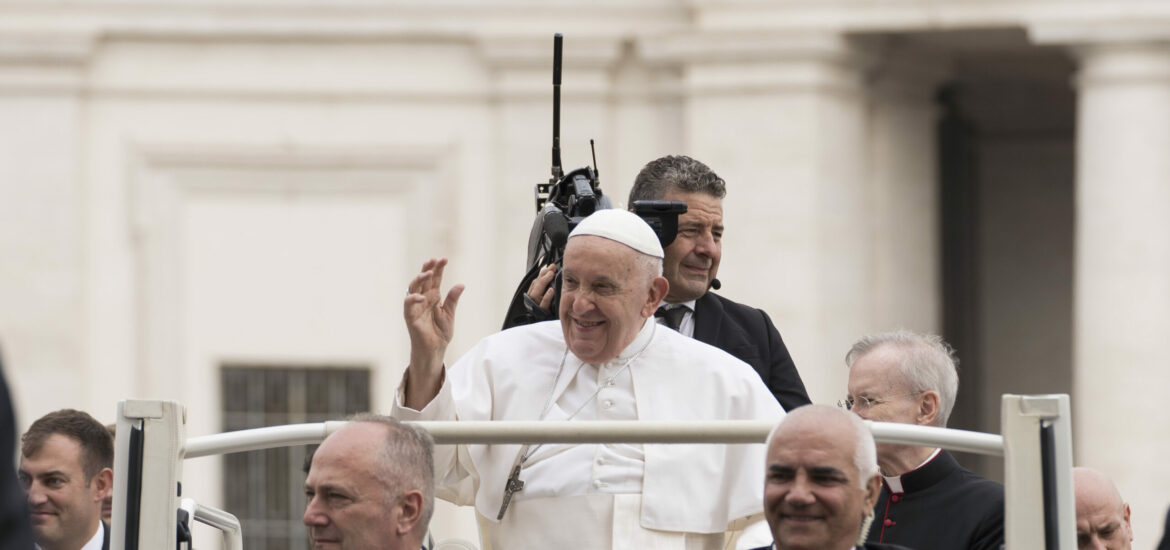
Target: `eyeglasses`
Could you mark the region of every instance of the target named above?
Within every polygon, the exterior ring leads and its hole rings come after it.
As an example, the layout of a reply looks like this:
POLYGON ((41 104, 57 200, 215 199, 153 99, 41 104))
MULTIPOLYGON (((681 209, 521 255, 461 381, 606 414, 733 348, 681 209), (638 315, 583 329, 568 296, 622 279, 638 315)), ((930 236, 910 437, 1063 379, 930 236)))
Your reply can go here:
POLYGON ((838 406, 847 410, 867 410, 871 408, 898 398, 916 396, 924 392, 922 389, 914 392, 882 398, 870 398, 862 396, 854 397, 847 396, 846 398, 837 402, 838 406))

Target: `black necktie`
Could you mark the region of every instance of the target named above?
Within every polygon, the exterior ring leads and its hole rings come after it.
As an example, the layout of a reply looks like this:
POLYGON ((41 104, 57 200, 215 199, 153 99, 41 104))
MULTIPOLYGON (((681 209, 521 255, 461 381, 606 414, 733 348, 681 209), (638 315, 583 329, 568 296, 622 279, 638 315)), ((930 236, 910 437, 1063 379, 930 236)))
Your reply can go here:
POLYGON ((663 319, 665 325, 677 331, 681 324, 683 319, 689 308, 685 306, 678 306, 670 308, 663 306, 656 311, 655 316, 663 319))

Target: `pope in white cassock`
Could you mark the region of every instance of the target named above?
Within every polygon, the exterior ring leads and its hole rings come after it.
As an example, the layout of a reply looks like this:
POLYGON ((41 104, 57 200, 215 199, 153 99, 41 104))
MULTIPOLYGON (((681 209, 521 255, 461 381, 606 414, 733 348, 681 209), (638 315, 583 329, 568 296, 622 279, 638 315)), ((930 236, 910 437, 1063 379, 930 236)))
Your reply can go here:
MULTIPOLYGON (((444 353, 453 333, 454 313, 463 285, 453 286, 444 298, 439 294, 446 259, 428 261, 412 283, 403 309, 412 345, 410 362, 391 414, 402 420, 707 420, 738 419, 778 420, 785 414, 752 368, 729 354, 657 324, 652 316, 669 287, 662 275, 663 250, 651 227, 630 212, 606 209, 584 219, 569 236, 565 250, 559 320, 518 327, 485 338, 451 367, 444 369, 444 353)), ((550 445, 438 445, 435 450, 437 497, 477 508, 484 550, 653 548, 686 550, 723 548, 725 531, 756 519, 763 510, 759 474, 765 462, 763 445, 634 444, 550 445), (505 489, 517 464, 521 486, 505 505, 505 489)))

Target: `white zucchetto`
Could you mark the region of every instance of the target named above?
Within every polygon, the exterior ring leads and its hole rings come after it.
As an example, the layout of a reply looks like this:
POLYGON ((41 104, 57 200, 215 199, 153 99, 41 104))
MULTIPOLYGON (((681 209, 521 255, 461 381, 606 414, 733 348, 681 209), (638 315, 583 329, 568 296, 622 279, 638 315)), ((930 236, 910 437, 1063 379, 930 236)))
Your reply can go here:
POLYGON ((603 209, 595 212, 580 222, 570 234, 569 238, 585 235, 597 236, 609 239, 628 246, 641 253, 660 259, 664 258, 664 252, 657 236, 653 230, 642 218, 631 212, 619 209, 603 209))

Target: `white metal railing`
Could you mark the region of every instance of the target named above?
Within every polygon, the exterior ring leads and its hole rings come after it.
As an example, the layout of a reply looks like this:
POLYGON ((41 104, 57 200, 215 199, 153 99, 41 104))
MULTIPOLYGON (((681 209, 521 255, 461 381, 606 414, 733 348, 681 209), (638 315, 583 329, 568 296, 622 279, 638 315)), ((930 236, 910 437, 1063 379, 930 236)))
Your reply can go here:
POLYGON ((193 499, 185 498, 180 500, 180 508, 187 511, 189 518, 216 528, 223 533, 225 550, 243 550, 242 526, 236 516, 220 509, 200 504, 193 499))
MULTIPOLYGON (((764 442, 776 424, 772 421, 734 420, 730 421, 429 421, 412 423, 430 432, 437 444, 596 443, 640 443, 663 444, 702 443, 744 444, 764 442)), ((296 445, 319 443, 328 435, 346 424, 343 420, 329 422, 266 427, 188 438, 184 458, 191 458, 296 445)), ((951 429, 866 421, 877 442, 938 446, 954 450, 997 456, 1003 456, 1003 438, 998 435, 951 429)))
MULTIPOLYGON (((1071 486, 1071 434, 1068 395, 1004 396, 1001 411, 1002 436, 961 430, 886 423, 866 422, 878 442, 929 446, 1004 457, 1005 481, 1005 533, 1008 550, 1074 549, 1075 541, 1071 486)), ((186 438, 186 412, 178 403, 155 401, 124 401, 119 406, 115 485, 115 502, 138 502, 137 518, 126 518, 129 507, 115 506, 110 547, 122 549, 127 533, 127 519, 137 519, 136 535, 141 548, 155 548, 175 540, 174 510, 181 505, 174 489, 181 480, 184 459, 236 452, 317 443, 347 423, 339 421, 271 427, 186 438), (127 468, 130 454, 132 427, 137 428, 141 471, 139 499, 127 499, 127 468)), ((450 421, 413 423, 431 433, 437 444, 580 443, 762 443, 775 425, 770 421, 717 421, 695 422, 647 421, 564 421, 492 422, 450 421)), ((239 524, 225 511, 222 516, 203 514, 200 520, 219 527, 229 539, 239 524)))

